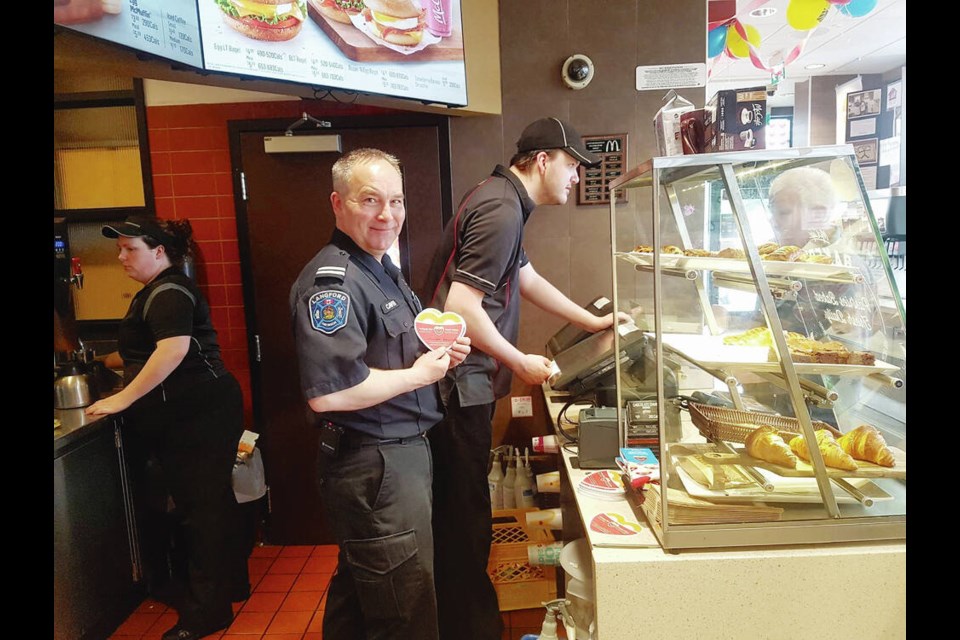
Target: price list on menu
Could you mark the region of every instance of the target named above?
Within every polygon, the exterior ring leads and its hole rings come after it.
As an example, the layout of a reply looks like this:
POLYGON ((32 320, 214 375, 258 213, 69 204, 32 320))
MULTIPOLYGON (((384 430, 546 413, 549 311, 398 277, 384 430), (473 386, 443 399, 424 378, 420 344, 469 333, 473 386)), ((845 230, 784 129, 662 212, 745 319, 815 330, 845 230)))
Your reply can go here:
MULTIPOLYGON (((603 204, 610 204, 609 183, 616 178, 622 175, 627 164, 627 134, 614 134, 598 136, 583 136, 584 143, 588 151, 600 156, 602 162, 594 167, 586 167, 581 164, 578 197, 578 205, 603 204)), ((627 192, 621 189, 616 192, 617 202, 627 202, 627 192)))
MULTIPOLYGON (((131 48, 181 62, 199 68, 203 67, 198 14, 196 0, 121 0, 114 3, 103 3, 103 11, 87 11, 81 17, 78 13, 64 14, 59 21, 55 10, 55 22, 62 25, 93 36, 121 44, 131 48)), ((89 2, 94 0, 72 0, 89 2)))

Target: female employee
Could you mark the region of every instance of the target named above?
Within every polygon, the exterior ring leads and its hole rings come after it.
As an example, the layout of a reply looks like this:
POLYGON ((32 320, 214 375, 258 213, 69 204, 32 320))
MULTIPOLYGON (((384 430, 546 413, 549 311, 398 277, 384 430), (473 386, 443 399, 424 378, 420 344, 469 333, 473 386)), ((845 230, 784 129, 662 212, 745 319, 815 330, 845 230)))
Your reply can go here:
MULTIPOLYGON (((237 381, 224 367, 208 304, 193 281, 183 273, 182 265, 192 246, 192 230, 189 221, 161 221, 151 217, 132 216, 122 223, 102 227, 103 236, 116 239, 120 261, 127 275, 145 286, 136 295, 119 327, 119 351, 107 357, 108 367, 122 361, 125 387, 119 392, 88 407, 85 413, 96 416, 123 412, 128 432, 159 459, 169 492, 183 520, 189 579, 176 625, 162 636, 163 640, 194 640, 227 626, 232 622, 231 589, 239 563, 247 564, 240 556, 238 536, 240 513, 231 485, 232 468, 243 427, 242 393, 237 381)), ((245 590, 250 588, 244 574, 245 590)))

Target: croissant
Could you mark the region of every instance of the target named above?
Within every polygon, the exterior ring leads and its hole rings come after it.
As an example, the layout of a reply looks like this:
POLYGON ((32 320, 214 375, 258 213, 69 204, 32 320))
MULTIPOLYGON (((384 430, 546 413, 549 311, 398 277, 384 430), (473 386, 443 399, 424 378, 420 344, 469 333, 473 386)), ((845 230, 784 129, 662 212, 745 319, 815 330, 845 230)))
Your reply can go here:
MULTIPOLYGON (((854 459, 842 449, 830 432, 825 429, 816 431, 816 440, 826 466, 852 471, 859 469, 854 459)), ((799 456, 807 461, 811 460, 807 443, 802 435, 798 435, 790 440, 790 448, 799 456)))
POLYGON ((876 427, 864 424, 850 431, 839 438, 837 442, 843 450, 855 459, 862 460, 886 467, 893 467, 896 463, 893 453, 888 448, 882 435, 876 427))
POLYGON ((787 467, 792 469, 796 467, 798 459, 776 429, 768 425, 762 425, 747 436, 745 440, 746 451, 749 455, 762 460, 787 467))

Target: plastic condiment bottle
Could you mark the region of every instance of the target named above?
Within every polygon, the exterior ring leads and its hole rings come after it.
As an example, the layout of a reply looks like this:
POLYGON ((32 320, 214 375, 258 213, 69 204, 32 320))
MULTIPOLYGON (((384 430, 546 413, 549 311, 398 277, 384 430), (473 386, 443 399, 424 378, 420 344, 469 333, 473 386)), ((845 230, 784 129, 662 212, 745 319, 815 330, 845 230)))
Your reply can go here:
POLYGON ((491 503, 491 509, 496 510, 503 509, 503 486, 504 476, 501 465, 500 452, 494 453, 494 457, 488 477, 488 485, 490 493, 491 503))
POLYGON ((514 457, 508 453, 507 460, 507 471, 503 483, 503 507, 506 509, 517 509, 515 497, 514 488, 516 481, 517 474, 516 465, 516 461, 514 457))
POLYGON ((515 503, 517 508, 531 508, 535 506, 533 492, 533 484, 521 457, 518 449, 516 449, 516 457, 518 461, 517 476, 515 484, 515 503))
POLYGON ((536 497, 537 491, 536 481, 529 461, 529 448, 525 447, 524 455, 525 461, 524 468, 523 466, 524 473, 529 480, 533 496, 536 497))

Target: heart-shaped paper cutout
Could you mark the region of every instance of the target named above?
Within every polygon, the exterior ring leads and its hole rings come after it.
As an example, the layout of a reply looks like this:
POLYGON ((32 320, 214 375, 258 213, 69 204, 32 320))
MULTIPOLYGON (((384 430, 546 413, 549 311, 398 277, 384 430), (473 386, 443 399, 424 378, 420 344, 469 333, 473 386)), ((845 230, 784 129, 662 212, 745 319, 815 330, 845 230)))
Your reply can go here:
POLYGON ((613 512, 599 514, 592 519, 590 525, 590 529, 596 532, 613 535, 622 535, 626 536, 638 534, 642 532, 642 525, 635 521, 629 520, 621 514, 613 512))
POLYGON ((464 335, 466 331, 466 323, 460 315, 454 312, 443 312, 432 308, 422 309, 415 319, 415 331, 420 340, 428 349, 447 348, 453 345, 457 339, 464 335))

